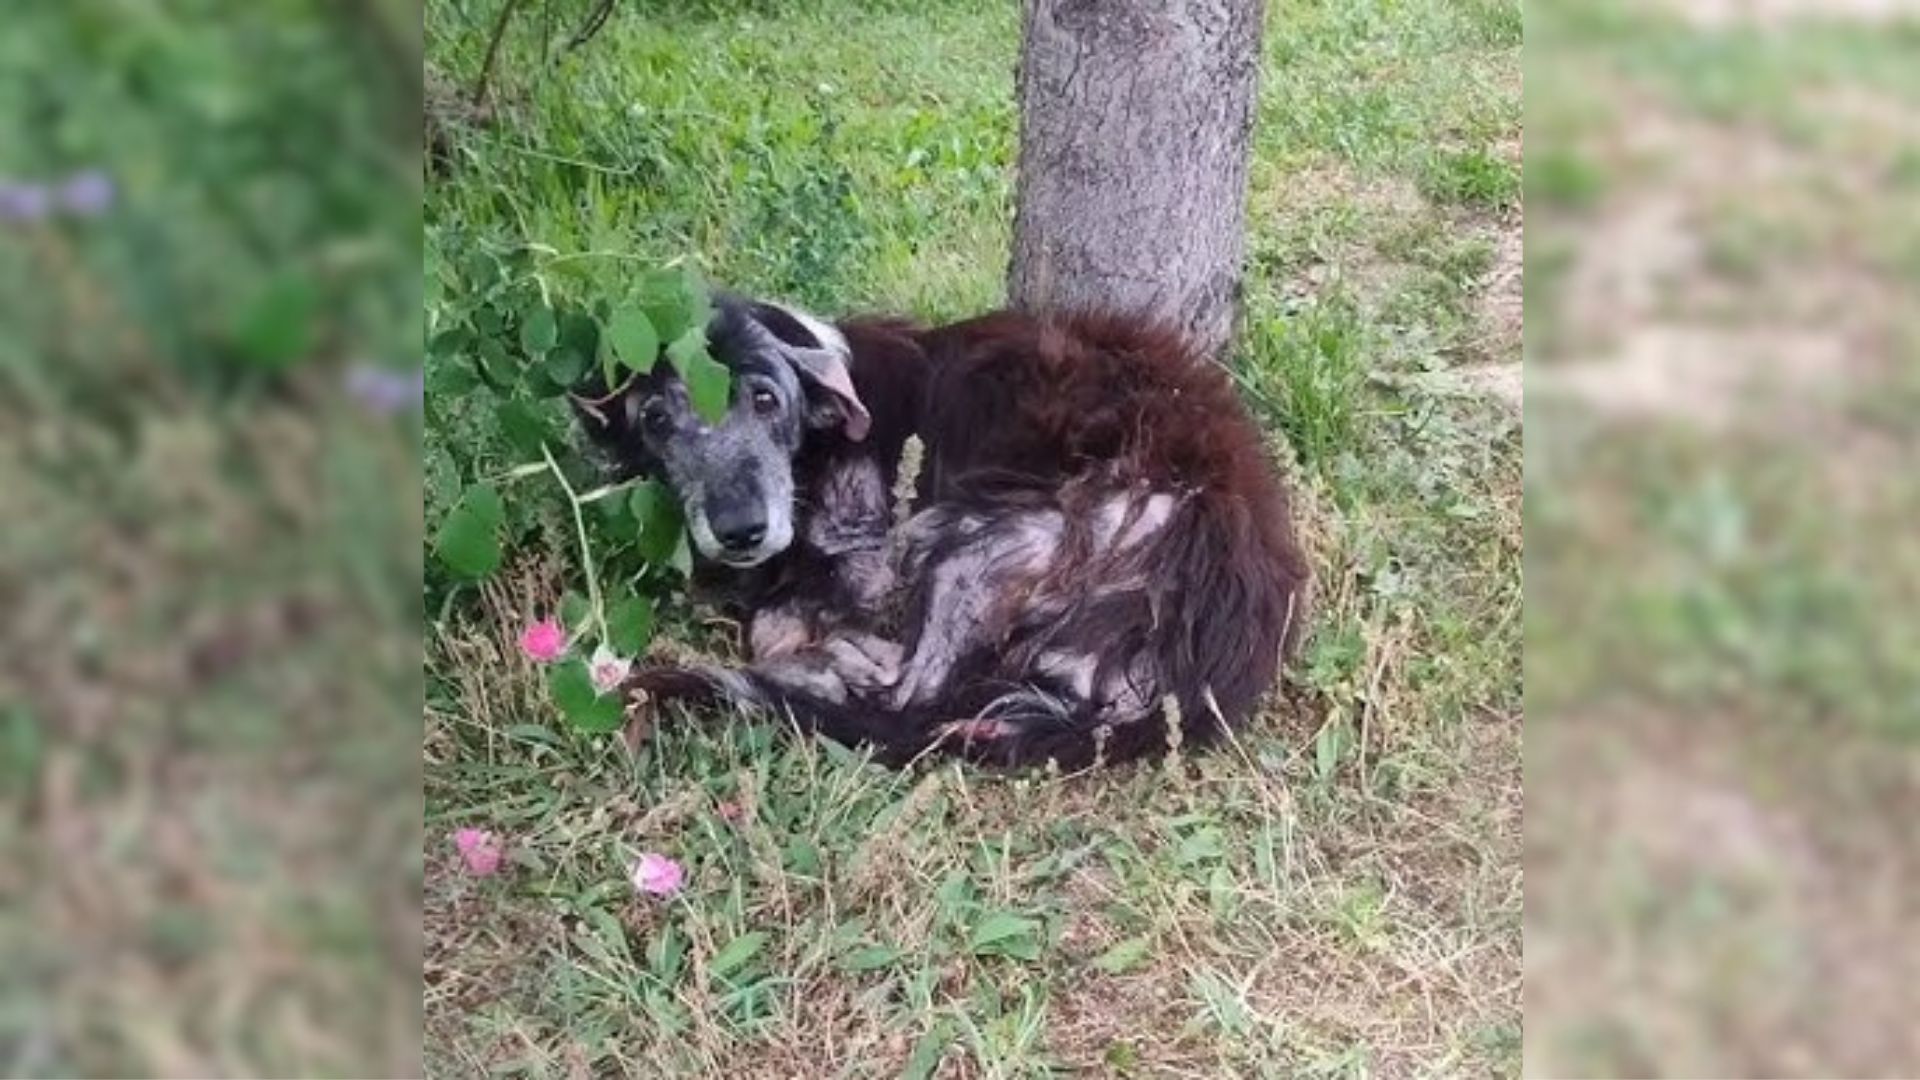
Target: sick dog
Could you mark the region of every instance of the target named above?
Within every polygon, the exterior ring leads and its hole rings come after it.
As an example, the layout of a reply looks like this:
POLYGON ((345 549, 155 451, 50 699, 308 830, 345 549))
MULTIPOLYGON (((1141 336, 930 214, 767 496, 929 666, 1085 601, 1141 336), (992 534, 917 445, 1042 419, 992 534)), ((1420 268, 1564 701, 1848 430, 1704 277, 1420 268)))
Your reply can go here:
POLYGON ((1047 763, 1071 770, 1212 743, 1253 714, 1300 635, 1310 574, 1291 525, 1288 496, 1226 370, 1169 329, 1119 313, 997 313, 937 328, 894 317, 828 321, 792 307, 721 294, 708 327, 709 352, 733 374, 731 406, 717 424, 701 421, 671 363, 612 387, 590 381, 572 396, 581 424, 622 476, 660 476, 681 499, 703 581, 744 618, 749 664, 656 666, 635 672, 628 692, 765 708, 895 766, 937 752, 1005 768, 1047 763), (892 496, 905 458, 909 459, 912 514, 895 526, 892 496))

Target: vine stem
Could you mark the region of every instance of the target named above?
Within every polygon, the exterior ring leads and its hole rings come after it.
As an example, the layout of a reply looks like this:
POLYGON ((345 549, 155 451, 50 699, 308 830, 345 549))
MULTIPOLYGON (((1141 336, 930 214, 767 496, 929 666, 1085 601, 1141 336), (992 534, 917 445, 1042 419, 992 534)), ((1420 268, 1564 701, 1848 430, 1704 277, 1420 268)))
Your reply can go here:
POLYGON ((512 468, 500 473, 482 477, 483 481, 489 483, 498 483, 520 479, 549 472, 548 466, 544 463, 527 463, 512 468))
POLYGON ((576 530, 586 577, 593 620, 601 642, 607 641, 608 635, 602 598, 581 509, 582 504, 573 487, 567 479, 543 440, 541 448, 546 465, 567 495, 576 530))
POLYGON ((477 108, 486 105, 490 82, 508 25, 525 0, 506 0, 496 19, 486 51, 481 71, 471 94, 471 102, 477 108))

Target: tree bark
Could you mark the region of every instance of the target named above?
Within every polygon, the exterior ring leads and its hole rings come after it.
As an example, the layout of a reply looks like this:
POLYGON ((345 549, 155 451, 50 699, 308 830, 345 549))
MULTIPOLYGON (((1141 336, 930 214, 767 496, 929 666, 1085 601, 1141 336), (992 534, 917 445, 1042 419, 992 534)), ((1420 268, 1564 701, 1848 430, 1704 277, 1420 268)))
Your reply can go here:
POLYGON ((1263 0, 1026 0, 1019 75, 1020 141, 1010 299, 1024 310, 1102 309, 1148 315, 1185 330, 1214 355, 1223 352, 1235 329, 1241 289, 1247 176, 1261 46, 1263 0))

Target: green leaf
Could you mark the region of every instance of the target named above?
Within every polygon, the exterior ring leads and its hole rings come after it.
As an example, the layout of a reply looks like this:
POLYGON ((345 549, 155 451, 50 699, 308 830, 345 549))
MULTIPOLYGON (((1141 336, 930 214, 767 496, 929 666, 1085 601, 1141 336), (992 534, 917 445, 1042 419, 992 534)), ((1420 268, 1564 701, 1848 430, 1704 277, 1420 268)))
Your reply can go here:
POLYGON ((964 868, 953 868, 936 889, 934 896, 943 916, 957 923, 962 906, 969 903, 975 892, 964 868))
POLYGON ((638 525, 633 516, 629 493, 621 492, 617 497, 612 496, 595 499, 589 504, 591 513, 598 526, 603 528, 618 541, 628 541, 638 535, 638 525))
POLYGON ((1224 838, 1221 830, 1212 826, 1206 826, 1196 830, 1182 838, 1176 848, 1175 861, 1183 867, 1221 858, 1224 853, 1224 838))
POLYGON ((571 387, 577 384, 586 373, 591 362, 591 355, 570 344, 561 344, 548 353, 542 370, 556 384, 563 387, 571 387))
POLYGON ((474 309, 471 319, 476 332, 484 338, 497 338, 505 329, 505 319, 498 308, 488 305, 474 309))
POLYGON ((637 291, 638 302, 663 340, 675 339, 697 325, 704 330, 708 305, 704 290, 689 271, 679 269, 664 269, 651 272, 644 277, 637 291))
POLYGON ((831 931, 830 940, 833 946, 842 951, 857 945, 867 934, 870 924, 863 918, 855 917, 837 923, 831 931))
POLYGON ((1040 924, 1036 919, 1007 912, 991 912, 975 925, 969 937, 969 946, 976 955, 1007 955, 1029 960, 1038 958, 1040 924))
POLYGON ((286 271, 270 282, 241 310, 233 331, 233 338, 244 358, 259 366, 278 372, 308 353, 311 346, 319 296, 313 284, 304 274, 286 271))
POLYGON ((689 1025, 687 1010, 667 994, 656 987, 648 987, 644 992, 643 999, 648 1023, 663 1037, 670 1040, 684 1032, 689 1025))
POLYGON ((553 430, 541 408, 532 401, 516 398, 499 403, 495 410, 495 419, 503 435, 518 454, 535 459, 540 455, 543 445, 554 438, 553 430))
POLYGON ((637 547, 640 556, 651 565, 670 563, 685 535, 684 517, 678 499, 660 481, 649 481, 635 487, 629 501, 639 530, 637 547))
POLYGON ((729 369, 705 355, 704 351, 691 361, 684 373, 691 401, 697 413, 710 424, 718 423, 726 413, 729 402, 732 377, 729 369))
POLYGON ((558 339, 558 327, 554 312, 543 303, 538 303, 524 314, 520 336, 522 347, 530 357, 535 357, 553 348, 558 339))
POLYGON ((591 612, 587 599, 576 591, 568 590, 563 596, 560 606, 560 615, 563 627, 572 635, 584 626, 591 612))
POLYGON ((581 311, 573 310, 566 312, 559 317, 558 330, 559 343, 576 348, 589 355, 597 350, 600 338, 599 324, 592 315, 581 311))
POLYGON ((504 273, 514 277, 524 277, 532 271, 535 260, 535 253, 527 247, 521 246, 508 249, 500 256, 500 264, 504 273))
POLYGON ((557 344, 549 354, 543 371, 558 387, 571 388, 578 384, 600 353, 600 327, 591 315, 578 311, 569 311, 559 316, 557 344))
POLYGON ((797 838, 787 844, 783 853, 786 871, 793 874, 810 877, 820 874, 822 864, 819 850, 809 841, 803 838, 797 838))
POLYGON ((475 348, 479 366, 487 378, 499 387, 511 387, 517 379, 517 372, 504 346, 496 339, 488 338, 480 341, 475 348))
POLYGON ((586 710, 598 696, 584 661, 577 656, 557 662, 549 671, 549 689, 555 704, 570 718, 574 713, 586 710))
POLYGON ((667 347, 668 358, 687 385, 696 411, 710 423, 717 422, 727 408, 732 375, 725 366, 713 360, 707 350, 706 334, 703 325, 687 329, 667 347))
POLYGON ((1031 918, 1007 912, 990 912, 975 927, 969 939, 975 948, 1022 935, 1030 935, 1038 929, 1038 921, 1031 918))
POLYGON ((916 1043, 902 1074, 902 1080, 930 1080, 941 1061, 946 1048, 954 1040, 950 1021, 944 1017, 935 1021, 916 1043))
POLYGON ((449 569, 462 576, 473 579, 484 578, 497 568, 501 560, 501 550, 498 533, 504 517, 504 511, 498 493, 491 485, 479 484, 465 490, 443 522, 435 543, 436 554, 449 569))
POLYGON ((1330 720, 1323 724, 1315 739, 1315 760, 1317 776, 1324 780, 1332 777, 1344 751, 1344 725, 1342 721, 1330 720))
POLYGON ((1041 943, 1038 938, 1024 937, 1016 937, 998 944, 985 951, 989 953, 994 952, 1023 961, 1032 962, 1039 960, 1041 952, 1041 943))
POLYGON ((479 377, 471 365, 455 362, 429 364, 426 372, 425 392, 430 405, 434 404, 436 399, 452 398, 465 395, 479 385, 479 377))
POLYGON ((468 284, 470 292, 485 292, 497 282, 500 275, 500 267, 499 260, 489 252, 482 250, 474 250, 461 259, 460 268, 461 275, 468 284))
POLYGON ((502 733, 509 738, 538 743, 559 750, 565 750, 567 746, 566 742, 548 727, 536 724, 525 723, 508 726, 502 733))
POLYGON ((1145 958, 1149 952, 1150 942, 1147 937, 1141 936, 1127 939, 1115 944, 1093 962, 1096 967, 1109 974, 1119 974, 1137 967, 1145 958))
POLYGON ((547 364, 527 368, 523 382, 528 396, 538 400, 549 400, 560 396, 573 388, 573 383, 562 382, 555 379, 552 372, 555 365, 553 358, 559 353, 549 354, 549 360, 547 364))
POLYGON ((670 925, 663 928, 648 946, 647 957, 649 970, 662 982, 670 987, 676 981, 683 967, 687 948, 687 939, 670 925))
POLYGON ((1208 877, 1208 895, 1210 911, 1216 921, 1222 924, 1229 922, 1239 907, 1239 894, 1232 874, 1224 864, 1217 864, 1208 877))
POLYGON ((549 674, 549 692, 563 715, 575 728, 590 732, 610 732, 618 729, 624 720, 624 710, 620 697, 600 695, 595 689, 584 660, 575 657, 556 664, 549 674))
POLYGON ((609 696, 596 699, 591 707, 569 716, 569 720, 577 729, 592 733, 607 733, 619 730, 625 722, 625 711, 620 699, 609 696))
POLYGON ((428 345, 429 354, 438 358, 444 358, 456 356, 470 348, 473 343, 473 335, 467 328, 455 327, 436 334, 428 345))
MULTIPOLYGON (((672 552, 668 558, 667 565, 677 571, 685 578, 690 578, 692 574, 692 552, 690 542, 686 531, 682 529, 672 552)), ((830 748, 840 745, 831 741, 823 744, 830 748)))
POLYGON ((643 373, 651 370, 658 358, 660 339, 647 315, 638 308, 627 307, 614 311, 607 328, 607 338, 612 348, 612 355, 604 361, 606 380, 609 389, 618 385, 617 370, 613 363, 614 356, 629 369, 643 373))
POLYGON ((637 548, 638 553, 650 565, 664 565, 677 568, 684 573, 690 568, 680 564, 686 556, 682 549, 688 548, 686 528, 677 502, 669 502, 662 505, 655 519, 644 527, 637 548))
POLYGON ((604 944, 608 952, 619 960, 626 961, 631 959, 631 946, 621 922, 601 907, 589 907, 583 913, 584 921, 590 925, 596 935, 604 944))
POLYGON ((731 1023, 744 1028, 754 1028, 773 1016, 776 1006, 775 980, 761 979, 729 990, 719 995, 716 1002, 719 1011, 731 1023))
POLYGON ((769 937, 765 932, 753 931, 732 940, 716 954, 708 964, 708 971, 711 979, 721 979, 740 969, 758 953, 769 937))
POLYGON ((707 340, 704 330, 693 328, 674 340, 666 349, 668 358, 675 368, 684 378, 689 367, 695 360, 707 357, 707 340))
POLYGON ((607 615, 609 645, 618 654, 625 657, 637 657, 645 648, 651 634, 654 618, 653 605, 649 598, 634 595, 613 606, 607 615))
POLYGON ((843 970, 849 972, 863 972, 881 969, 892 965, 904 955, 904 950, 894 946, 876 945, 858 949, 843 958, 840 965, 843 970))
POLYGON ((670 500, 672 496, 659 480, 646 480, 635 485, 631 490, 628 497, 628 503, 632 515, 642 533, 646 530, 658 511, 659 504, 664 500, 670 500))

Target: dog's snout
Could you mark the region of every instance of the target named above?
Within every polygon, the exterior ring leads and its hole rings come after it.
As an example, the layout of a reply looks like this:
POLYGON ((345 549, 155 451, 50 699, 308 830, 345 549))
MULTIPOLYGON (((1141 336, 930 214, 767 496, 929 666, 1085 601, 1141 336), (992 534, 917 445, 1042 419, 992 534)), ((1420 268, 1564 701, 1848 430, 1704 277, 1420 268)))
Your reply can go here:
POLYGON ((737 567, 756 565, 785 549, 792 540, 792 490, 789 463, 783 451, 766 437, 764 428, 738 424, 724 425, 699 442, 698 450, 686 460, 682 483, 694 543, 706 557, 737 567))
POLYGON ((764 507, 754 502, 737 506, 713 516, 710 522, 716 540, 729 552, 745 553, 757 548, 766 537, 768 524, 764 507))

